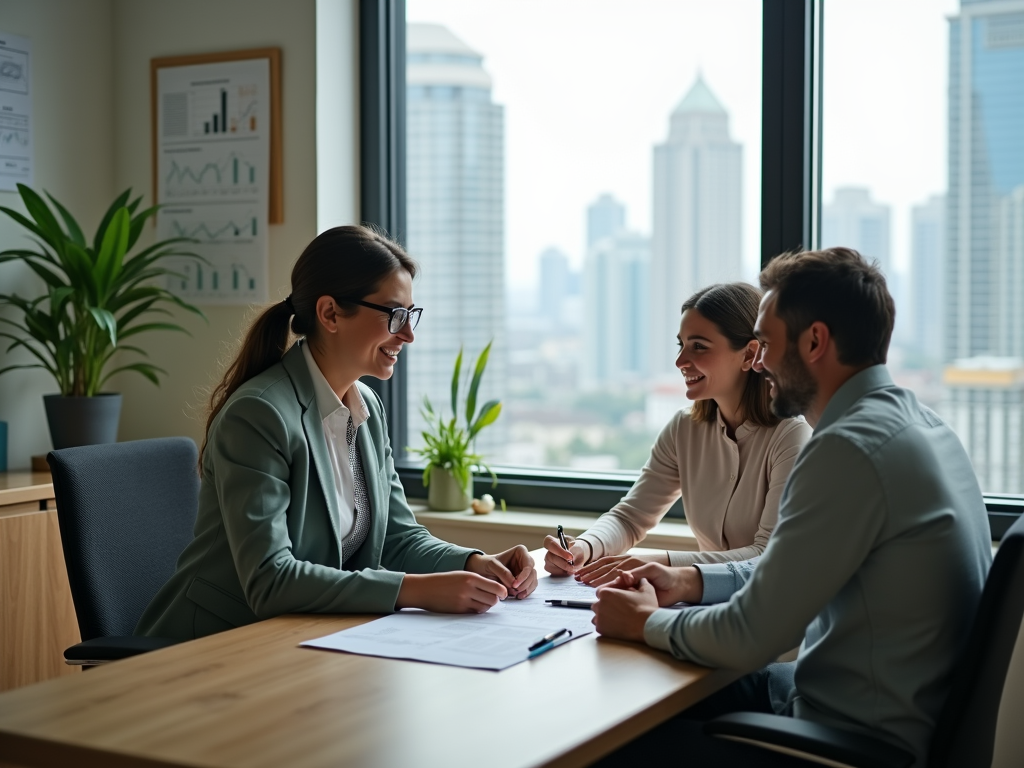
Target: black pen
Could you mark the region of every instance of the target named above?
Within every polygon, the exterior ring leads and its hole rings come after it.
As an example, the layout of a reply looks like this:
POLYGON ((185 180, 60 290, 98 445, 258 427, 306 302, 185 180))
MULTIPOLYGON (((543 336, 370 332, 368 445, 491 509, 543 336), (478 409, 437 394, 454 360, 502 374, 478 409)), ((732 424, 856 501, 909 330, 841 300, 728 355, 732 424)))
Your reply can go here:
POLYGON ((596 600, 592 601, 587 601, 559 599, 548 599, 544 601, 553 606, 586 609, 592 609, 596 600))
POLYGON ((539 639, 530 646, 529 645, 528 651, 532 653, 537 651, 546 645, 553 644, 555 640, 567 634, 571 636, 572 632, 566 628, 561 628, 546 635, 539 639))
MULTIPOLYGON (((557 527, 557 536, 560 544, 564 550, 569 551, 569 546, 566 541, 562 525, 560 523, 557 527)), ((570 558, 569 562, 570 566, 574 564, 572 559, 570 558)))

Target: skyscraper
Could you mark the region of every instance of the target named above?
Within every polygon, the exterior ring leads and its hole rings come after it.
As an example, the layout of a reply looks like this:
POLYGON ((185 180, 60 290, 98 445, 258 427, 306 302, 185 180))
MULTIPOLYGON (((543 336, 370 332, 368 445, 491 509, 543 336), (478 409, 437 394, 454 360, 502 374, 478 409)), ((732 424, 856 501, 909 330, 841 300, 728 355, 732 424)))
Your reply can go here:
POLYGON ((696 290, 709 284, 741 279, 742 181, 742 147, 730 138, 728 113, 698 74, 696 82, 671 114, 667 140, 653 149, 653 222, 649 349, 652 374, 676 380, 678 373, 673 366, 675 341, 682 302, 696 290))
POLYGON ((539 302, 538 313, 552 323, 561 324, 568 319, 564 315, 567 299, 572 292, 574 279, 567 255, 556 248, 548 248, 541 255, 539 261, 540 273, 539 302))
POLYGON ((832 202, 822 206, 821 243, 823 247, 841 246, 855 249, 870 261, 877 261, 885 276, 889 290, 896 304, 896 325, 893 336, 894 341, 905 342, 912 333, 908 309, 909 304, 902 276, 895 271, 891 253, 891 215, 890 206, 873 201, 869 189, 858 187, 842 187, 835 190, 832 202))
POLYGON ((1016 493, 1024 489, 1021 473, 1024 396, 1024 238, 1024 38, 1024 0, 961 0, 960 15, 950 18, 948 197, 946 215, 946 284, 944 357, 949 363, 944 375, 945 402, 942 412, 965 445, 984 490, 1016 493))
POLYGON ((970 458, 983 490, 995 493, 1019 493, 1024 491, 1024 360, 1014 357, 976 356, 954 361, 944 370, 944 400, 940 411, 960 439, 970 458))
POLYGON ((617 385, 640 379, 648 373, 648 336, 650 281, 650 239, 634 232, 620 231, 595 242, 587 253, 584 270, 584 381, 589 386, 617 385))
POLYGON ((584 382, 589 386, 617 385, 637 380, 647 373, 650 281, 650 239, 625 229, 626 207, 611 195, 606 193, 599 196, 587 209, 587 248, 584 263, 584 382))
MULTIPOLYGON (((490 340, 495 340, 479 401, 503 397, 506 378, 503 227, 504 121, 503 108, 492 101, 490 77, 481 64, 483 57, 440 24, 408 24, 407 29, 407 161, 408 249, 423 268, 415 284, 415 302, 425 308, 414 345, 408 350, 410 421, 409 440, 417 446, 422 425, 418 407, 426 394, 436 407, 449 407, 452 368, 460 347, 464 345, 469 364, 490 340)), ((480 435, 479 447, 484 453, 500 443, 504 430, 502 419, 480 435)))
POLYGON ((929 360, 941 361, 943 352, 943 307, 945 300, 945 219, 946 199, 944 195, 934 195, 922 204, 913 206, 911 210, 911 265, 912 285, 910 307, 911 325, 909 344, 929 360))
POLYGON ((601 239, 617 234, 625 229, 625 207, 610 194, 605 193, 600 195, 596 201, 587 207, 587 239, 586 246, 588 250, 601 239))
POLYGON ((822 247, 842 246, 855 249, 870 260, 877 260, 887 278, 891 280, 894 276, 891 257, 890 206, 874 202, 868 189, 857 187, 843 187, 835 190, 832 202, 822 207, 822 247))
POLYGON ((987 355, 1021 357, 1024 353, 1024 328, 1021 315, 1024 286, 1024 246, 1020 237, 1024 226, 1024 88, 1024 3, 1019 0, 961 0, 960 15, 950 18, 949 95, 949 184, 947 217, 947 263, 946 360, 987 355))

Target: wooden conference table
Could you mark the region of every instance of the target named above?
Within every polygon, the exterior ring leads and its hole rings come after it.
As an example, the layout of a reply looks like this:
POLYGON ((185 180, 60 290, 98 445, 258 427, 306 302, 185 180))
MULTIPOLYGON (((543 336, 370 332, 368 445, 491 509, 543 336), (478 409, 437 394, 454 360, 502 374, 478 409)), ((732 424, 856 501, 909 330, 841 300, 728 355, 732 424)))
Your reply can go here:
POLYGON ((298 643, 368 621, 376 617, 291 615, 273 619, 87 671, 0 694, 0 766, 67 766, 107 768, 186 766, 265 768, 357 767, 361 768, 468 767, 585 766, 734 680, 736 672, 701 668, 645 647, 590 635, 499 673, 299 648, 298 643))

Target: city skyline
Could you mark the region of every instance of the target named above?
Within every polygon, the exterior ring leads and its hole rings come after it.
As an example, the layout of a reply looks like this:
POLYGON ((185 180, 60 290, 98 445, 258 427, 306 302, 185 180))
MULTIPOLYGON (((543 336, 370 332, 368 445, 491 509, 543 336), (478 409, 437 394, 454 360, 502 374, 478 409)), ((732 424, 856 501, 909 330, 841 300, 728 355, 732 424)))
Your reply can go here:
MULTIPOLYGON (((492 460, 597 469, 636 468, 665 415, 687 405, 673 360, 679 305, 691 292, 715 282, 757 278, 744 254, 750 237, 747 209, 746 143, 731 133, 731 103, 718 97, 715 81, 696 67, 688 78, 675 73, 666 89, 683 94, 661 116, 661 130, 645 148, 650 181, 646 194, 647 216, 634 211, 632 199, 611 177, 591 182, 587 196, 563 219, 559 237, 541 239, 531 253, 500 251, 499 258, 446 266, 460 272, 505 263, 502 279, 477 292, 490 298, 488 311, 507 301, 508 313, 477 315, 507 331, 507 441, 492 460), (531 279, 508 279, 515 269, 531 279)), ((931 178, 937 165, 945 168, 949 186, 916 178, 913 198, 894 196, 890 176, 838 175, 827 148, 840 144, 826 106, 824 146, 825 188, 821 202, 822 246, 851 246, 881 265, 898 306, 889 364, 894 377, 951 420, 989 490, 1013 490, 1024 479, 1007 472, 1024 446, 1019 439, 1024 364, 1012 357, 1024 342, 1024 160, 1004 162, 1018 120, 1006 89, 1024 78, 990 67, 995 90, 971 80, 968 95, 956 91, 957 66, 949 66, 951 99, 943 123, 952 137, 947 152, 932 153, 931 178), (984 320, 970 330, 979 343, 956 357, 950 351, 950 299, 957 290, 972 302, 955 310, 984 320), (961 259, 948 234, 965 215, 977 232, 964 240, 969 259, 961 259), (962 172, 972 185, 969 195, 955 185, 962 172), (962 199, 974 201, 958 215, 954 212, 962 199), (967 289, 957 276, 966 272, 971 277, 967 289), (997 433, 1006 450, 993 448, 997 433), (1020 166, 1022 178, 1006 180, 1020 166), (971 117, 964 135, 963 110, 971 117)), ((1020 22, 1005 17, 983 24, 970 40, 1004 64, 1024 47, 1024 0, 1019 0, 1020 22)), ((851 153, 865 167, 903 175, 903 147, 861 141, 851 153)), ((426 156, 436 173, 461 174, 460 146, 421 145, 415 153, 410 125, 410 170, 426 156)), ((438 233, 459 230, 455 218, 436 215, 445 196, 436 188, 418 191, 418 213, 435 206, 420 226, 438 233)), ((472 64, 487 81, 486 97, 474 100, 521 116, 527 102, 501 106, 483 62, 492 52, 472 50, 472 64)), ((423 82, 411 74, 426 61, 417 54, 410 58, 410 114, 423 126, 423 93, 411 94, 423 82)), ((941 57, 944 63, 961 61, 956 49, 959 15, 942 20, 951 54, 941 57)), ((544 168, 536 191, 562 188, 562 177, 556 168, 544 168)), ((508 232, 513 204, 491 211, 495 231, 508 232)), ((858 123, 842 126, 870 137, 878 122, 861 110, 858 123)), ((985 0, 965 0, 966 16, 980 17, 997 6, 985 0)), ((971 53, 970 78, 985 74, 984 53, 971 53)), ((450 299, 428 293, 423 297, 450 313, 450 299)), ((826 68, 840 82, 845 76, 826 55, 826 68)), ((447 99, 465 105, 467 89, 457 89, 447 99)), ((884 93, 889 82, 867 84, 884 93)), ((410 236, 410 248, 418 259, 422 254, 410 236)), ((451 362, 442 355, 445 377, 451 362)), ((438 362, 436 389, 443 382, 438 362)))

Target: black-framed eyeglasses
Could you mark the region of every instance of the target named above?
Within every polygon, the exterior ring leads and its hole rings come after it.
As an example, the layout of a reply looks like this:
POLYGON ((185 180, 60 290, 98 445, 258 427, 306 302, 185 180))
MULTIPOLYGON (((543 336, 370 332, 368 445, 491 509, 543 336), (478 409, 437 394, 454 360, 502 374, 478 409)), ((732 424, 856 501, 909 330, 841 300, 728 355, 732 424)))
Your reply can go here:
POLYGON ((415 306, 411 308, 399 307, 389 307, 368 302, 358 299, 343 297, 335 297, 335 301, 355 304, 387 313, 389 317, 388 328, 390 333, 395 334, 409 323, 411 331, 416 329, 424 308, 415 306))

